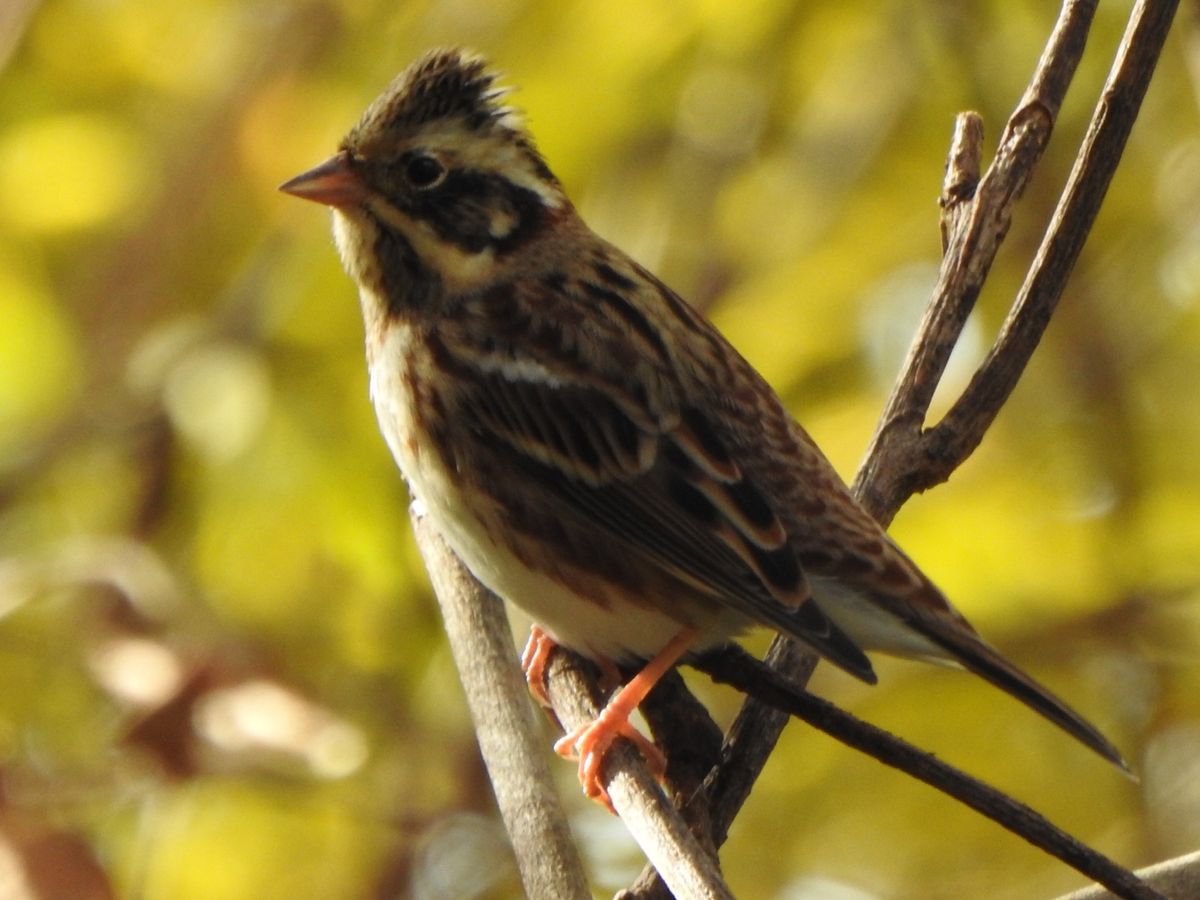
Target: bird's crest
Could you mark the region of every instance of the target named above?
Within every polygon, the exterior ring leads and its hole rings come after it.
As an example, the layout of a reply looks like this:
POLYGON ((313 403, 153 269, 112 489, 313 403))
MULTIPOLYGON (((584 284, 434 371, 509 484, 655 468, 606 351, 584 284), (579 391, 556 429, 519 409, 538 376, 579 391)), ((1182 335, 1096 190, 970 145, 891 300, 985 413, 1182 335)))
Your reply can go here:
POLYGON ((431 51, 413 63, 394 79, 386 91, 370 105, 347 140, 354 144, 356 136, 418 129, 438 120, 460 120, 472 131, 481 132, 498 125, 513 130, 519 129, 520 123, 514 110, 500 102, 510 89, 496 85, 497 74, 489 69, 484 58, 457 48, 431 51))

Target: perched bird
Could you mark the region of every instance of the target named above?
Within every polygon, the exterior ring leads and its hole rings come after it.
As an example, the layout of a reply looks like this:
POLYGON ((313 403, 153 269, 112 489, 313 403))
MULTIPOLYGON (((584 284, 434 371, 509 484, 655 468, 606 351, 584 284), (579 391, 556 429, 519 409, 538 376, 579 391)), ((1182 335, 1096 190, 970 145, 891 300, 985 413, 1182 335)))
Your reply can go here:
POLYGON ((597 774, 604 751, 618 733, 639 740, 627 719, 656 679, 690 651, 712 647, 756 624, 787 634, 862 681, 876 681, 866 650, 955 663, 992 682, 1119 766, 1121 755, 1089 722, 991 648, 853 497, 826 458, 756 370, 696 311, 648 271, 584 224, 481 58, 459 50, 438 50, 414 62, 371 104, 332 158, 282 185, 282 191, 332 207, 337 248, 361 295, 371 393, 383 434, 415 497, 462 561, 485 586, 526 611, 550 639, 607 664, 650 660, 645 670, 614 696, 598 721, 558 743, 579 753, 585 791, 604 800, 597 774))

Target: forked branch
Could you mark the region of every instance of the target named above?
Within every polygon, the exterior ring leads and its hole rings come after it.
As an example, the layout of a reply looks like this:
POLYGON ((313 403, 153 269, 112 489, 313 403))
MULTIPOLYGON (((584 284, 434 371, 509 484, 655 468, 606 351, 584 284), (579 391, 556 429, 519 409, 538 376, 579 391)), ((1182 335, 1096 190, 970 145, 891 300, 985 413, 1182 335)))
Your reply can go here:
MULTIPOLYGON (((1144 0, 1135 5, 1117 55, 1054 216, 1022 288, 992 350, 962 396, 938 426, 924 428, 932 396, 1012 220, 1013 210, 1047 144, 1058 112, 1085 45, 1096 3, 1066 2, 1031 82, 1003 133, 992 166, 979 178, 983 127, 977 115, 965 112, 956 122, 942 195, 944 256, 936 289, 853 486, 857 498, 885 525, 912 494, 944 481, 973 451, 1011 393, 1046 328, 1116 168, 1159 57, 1177 5, 1173 0, 1144 0)), ((718 845, 773 748, 787 717, 750 697, 729 732, 724 763, 710 780, 711 824, 718 845)), ((800 685, 805 684, 815 660, 777 637, 766 660, 800 685)))

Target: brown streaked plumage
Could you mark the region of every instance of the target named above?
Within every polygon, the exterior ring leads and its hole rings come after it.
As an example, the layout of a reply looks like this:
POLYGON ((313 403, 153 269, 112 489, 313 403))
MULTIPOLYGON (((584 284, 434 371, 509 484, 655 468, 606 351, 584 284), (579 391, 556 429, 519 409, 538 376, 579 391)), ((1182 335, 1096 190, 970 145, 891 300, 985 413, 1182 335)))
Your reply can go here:
MULTIPOLYGON (((554 639, 594 658, 626 662, 672 652, 658 667, 759 623, 790 634, 860 680, 876 680, 864 649, 958 663, 1010 693, 1107 758, 1123 766, 1118 752, 1093 726, 993 650, 864 510, 769 386, 696 310, 581 221, 480 59, 459 50, 432 52, 406 70, 368 109, 332 159, 284 184, 283 191, 333 206, 337 242, 344 264, 361 289, 372 394, 382 430, 414 494, 470 570, 495 592, 526 610, 554 639)), ((569 738, 594 760, 622 724, 569 738)), ((640 683, 622 702, 635 706, 647 685, 640 683)))

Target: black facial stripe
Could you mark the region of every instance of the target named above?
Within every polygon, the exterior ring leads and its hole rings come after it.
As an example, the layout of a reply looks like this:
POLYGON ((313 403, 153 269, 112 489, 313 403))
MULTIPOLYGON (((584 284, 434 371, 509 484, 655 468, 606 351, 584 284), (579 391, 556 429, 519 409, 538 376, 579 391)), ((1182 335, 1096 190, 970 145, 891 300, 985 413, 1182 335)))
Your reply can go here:
POLYGON ((377 218, 374 218, 375 231, 374 252, 378 261, 381 292, 388 300, 388 315, 399 316, 404 310, 420 307, 440 291, 440 279, 436 272, 424 265, 408 240, 402 235, 377 218))
POLYGON ((538 194, 496 174, 477 170, 456 170, 449 173, 442 184, 435 188, 410 197, 407 211, 414 217, 430 223, 440 238, 470 253, 479 253, 489 248, 500 254, 510 252, 523 244, 542 227, 546 218, 546 208, 538 194), (513 224, 506 234, 497 237, 491 233, 495 213, 512 218, 513 224))

